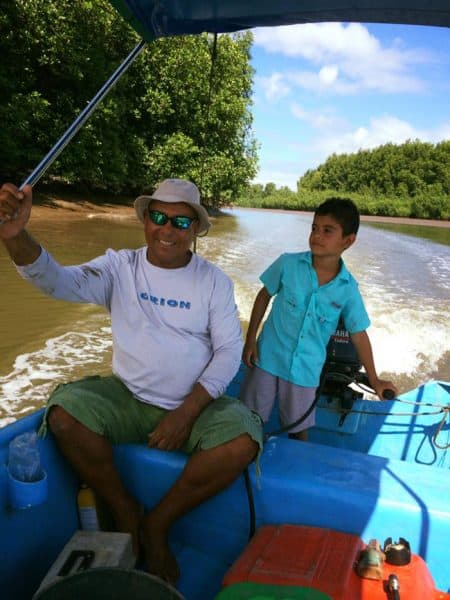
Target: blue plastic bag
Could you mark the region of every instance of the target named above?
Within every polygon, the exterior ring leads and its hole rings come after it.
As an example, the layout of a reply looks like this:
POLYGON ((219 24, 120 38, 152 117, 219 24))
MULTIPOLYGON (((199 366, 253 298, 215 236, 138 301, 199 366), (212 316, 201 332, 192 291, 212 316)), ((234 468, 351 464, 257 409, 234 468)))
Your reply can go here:
POLYGON ((38 437, 36 432, 27 432, 14 438, 9 445, 9 451, 8 468, 11 476, 19 481, 30 482, 39 481, 42 477, 42 472, 39 449, 37 443, 38 437))

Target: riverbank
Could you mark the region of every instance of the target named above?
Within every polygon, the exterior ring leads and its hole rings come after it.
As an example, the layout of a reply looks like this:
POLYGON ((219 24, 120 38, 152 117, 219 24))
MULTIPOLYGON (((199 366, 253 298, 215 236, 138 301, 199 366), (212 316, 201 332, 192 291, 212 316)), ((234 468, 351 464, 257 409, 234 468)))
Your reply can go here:
POLYGON ((49 221, 83 215, 89 218, 98 217, 127 218, 131 218, 136 215, 133 206, 133 199, 122 199, 117 202, 106 202, 103 198, 86 200, 82 196, 68 195, 38 194, 33 203, 33 207, 31 215, 31 219, 48 219, 49 221))
MULTIPOLYGON (((450 228, 450 221, 446 220, 432 220, 415 218, 397 217, 380 216, 360 215, 361 222, 369 222, 406 224, 446 228, 450 228)), ((312 214, 306 211, 301 211, 278 209, 267 209, 243 207, 237 207, 241 210, 247 211, 262 210, 275 213, 286 213, 290 212, 298 214, 312 214)))
MULTIPOLYGON (((135 217, 132 198, 128 199, 122 199, 116 202, 104 202, 104 199, 93 199, 85 200, 79 196, 64 196, 48 194, 40 194, 33 207, 32 218, 45 219, 50 221, 65 218, 84 215, 88 218, 131 218, 135 217)), ((438 220, 416 219, 400 217, 371 216, 361 215, 361 222, 369 222, 407 224, 433 227, 450 228, 450 221, 438 220)), ((239 207, 239 210, 248 211, 263 210, 276 213, 291 212, 301 214, 312 214, 304 211, 287 211, 280 209, 266 209, 239 207)))

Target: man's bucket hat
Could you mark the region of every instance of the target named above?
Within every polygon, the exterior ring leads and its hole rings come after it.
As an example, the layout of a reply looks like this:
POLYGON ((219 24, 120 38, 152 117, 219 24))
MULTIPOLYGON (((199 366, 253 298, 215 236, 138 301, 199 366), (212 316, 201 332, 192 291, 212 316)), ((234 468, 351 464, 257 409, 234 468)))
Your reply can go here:
POLYGON ((196 212, 198 219, 198 235, 206 234, 211 224, 206 210, 200 203, 200 194, 196 185, 189 181, 181 179, 165 179, 157 188, 152 195, 144 195, 140 196, 135 200, 134 205, 139 221, 144 222, 145 211, 152 200, 156 200, 169 203, 183 202, 189 205, 196 212))

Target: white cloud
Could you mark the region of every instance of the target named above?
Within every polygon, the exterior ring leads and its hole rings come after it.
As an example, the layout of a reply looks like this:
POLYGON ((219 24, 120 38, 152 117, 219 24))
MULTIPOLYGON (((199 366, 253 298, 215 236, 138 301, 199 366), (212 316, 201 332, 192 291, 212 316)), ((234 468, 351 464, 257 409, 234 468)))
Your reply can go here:
POLYGON ((262 138, 261 170, 256 181, 264 183, 270 181, 295 188, 295 183, 307 169, 314 169, 333 153, 354 153, 361 149, 371 149, 387 143, 401 144, 410 139, 434 143, 450 138, 450 122, 444 101, 450 86, 448 78, 449 54, 438 40, 442 39, 440 31, 427 30, 422 45, 425 51, 417 49, 418 31, 402 27, 400 36, 394 39, 392 26, 387 30, 380 26, 368 28, 360 24, 345 25, 328 23, 259 30, 255 30, 255 56, 264 71, 265 78, 257 78, 256 101, 259 105, 255 125, 261 124, 262 138), (275 132, 284 139, 271 139, 269 132, 275 132), (280 100, 279 105, 273 106, 275 100, 280 100), (414 96, 423 91, 420 98, 414 96), (268 98, 272 106, 265 104, 268 98), (389 99, 384 95, 393 93, 389 99))
MULTIPOLYGON (((276 157, 266 158, 261 164, 257 175, 254 180, 254 183, 260 183, 264 185, 272 181, 278 187, 286 186, 295 191, 297 188, 297 182, 302 172, 308 168, 309 158, 301 153, 292 153, 292 161, 288 158, 276 157)), ((297 146, 297 151, 300 149, 297 146)))
POLYGON ((284 186, 288 186, 291 190, 296 191, 297 187, 297 182, 299 178, 299 172, 298 168, 295 172, 291 172, 280 170, 273 170, 269 169, 262 169, 258 175, 254 180, 253 183, 260 183, 263 185, 270 182, 275 183, 276 187, 279 188, 284 186))
POLYGON ((298 119, 307 122, 310 127, 321 130, 339 130, 346 126, 346 121, 336 115, 334 109, 330 108, 326 108, 321 110, 311 111, 312 110, 307 111, 298 103, 291 103, 290 109, 293 116, 298 119))
POLYGON ((285 77, 280 73, 272 73, 270 77, 257 77, 256 79, 261 86, 264 92, 265 96, 269 101, 275 99, 279 99, 289 94, 290 88, 285 77))
POLYGON ((306 89, 319 92, 328 91, 340 94, 352 94, 362 90, 381 91, 386 93, 399 92, 416 92, 424 89, 424 83, 410 72, 413 66, 431 59, 428 52, 406 50, 396 39, 390 47, 383 47, 379 40, 363 25, 355 23, 346 25, 341 23, 319 23, 254 30, 255 45, 263 47, 268 53, 278 53, 285 56, 299 58, 314 65, 317 70, 305 69, 276 74, 278 86, 294 84, 306 89))
POLYGON ((450 121, 442 124, 435 130, 430 131, 429 135, 431 135, 427 141, 434 143, 440 142, 444 140, 450 140, 450 121))
POLYGON ((264 47, 268 52, 281 54, 293 57, 300 57, 318 63, 328 60, 337 55, 357 55, 375 52, 379 45, 378 40, 368 32, 366 27, 355 23, 347 25, 339 23, 323 23, 319 24, 308 24, 271 28, 259 28, 254 30, 254 40, 256 45, 264 47))
POLYGON ((336 76, 333 81, 328 75, 328 81, 324 80, 324 76, 321 77, 321 69, 319 72, 305 71, 300 71, 285 72, 282 76, 285 82, 290 84, 291 88, 295 87, 303 89, 316 94, 333 93, 343 95, 352 95, 362 91, 362 85, 358 82, 349 80, 348 78, 339 77, 338 69, 336 66, 336 76))
POLYGON ((334 83, 338 78, 339 70, 338 66, 334 65, 326 65, 320 69, 318 76, 320 81, 325 85, 330 85, 334 83))
POLYGON ((311 146, 316 155, 321 157, 319 162, 323 162, 331 153, 354 153, 361 149, 372 149, 387 143, 401 144, 409 140, 419 139, 423 142, 436 143, 445 139, 450 139, 450 122, 432 130, 424 130, 418 129, 406 121, 391 115, 384 115, 370 119, 368 124, 343 133, 335 131, 316 139, 312 142, 311 146))
POLYGON ((416 128, 406 121, 391 115, 385 115, 373 118, 366 124, 350 129, 345 122, 335 117, 332 112, 324 113, 304 110, 299 104, 294 104, 290 106, 292 112, 299 120, 304 120, 321 131, 319 135, 308 142, 308 153, 304 152, 305 148, 299 145, 295 148, 292 144, 291 160, 267 160, 263 162, 255 182, 265 184, 273 181, 278 187, 286 185, 295 191, 297 182, 307 169, 314 169, 324 162, 331 154, 354 153, 362 149, 371 149, 387 143, 401 144, 410 139, 419 139, 424 142, 436 143, 446 139, 450 139, 450 121, 434 129, 422 130, 416 128))
POLYGON ((331 62, 337 57, 343 60, 372 60, 382 57, 389 57, 397 68, 401 67, 404 62, 422 62, 430 58, 430 54, 423 51, 407 51, 397 37, 394 41, 391 48, 384 49, 379 41, 364 25, 357 23, 346 24, 340 23, 319 23, 270 28, 253 29, 255 45, 263 47, 267 52, 305 59, 316 64, 331 62))

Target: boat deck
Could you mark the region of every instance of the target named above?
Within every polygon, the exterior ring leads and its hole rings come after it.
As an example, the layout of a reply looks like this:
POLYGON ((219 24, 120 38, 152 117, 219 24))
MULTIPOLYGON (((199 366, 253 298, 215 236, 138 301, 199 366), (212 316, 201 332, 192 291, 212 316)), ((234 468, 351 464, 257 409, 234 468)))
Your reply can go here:
MULTIPOLYGON (((435 449, 432 462, 422 459, 423 439, 430 434, 416 416, 413 429, 395 425, 397 418, 381 417, 384 442, 372 434, 372 427, 361 427, 361 441, 365 430, 372 439, 370 451, 377 447, 387 454, 389 445, 401 442, 402 450, 389 456, 380 456, 317 442, 302 443, 283 437, 272 437, 267 442, 260 461, 261 477, 257 476, 254 464, 249 470, 252 484, 257 526, 285 523, 328 528, 357 535, 366 542, 375 537, 382 543, 389 537, 397 541, 401 536, 409 541, 412 550, 426 561, 438 590, 450 592, 450 479, 448 475, 448 451, 435 449), (399 453, 411 460, 400 460, 399 453)), ((45 503, 27 510, 15 511, 8 506, 6 490, 6 467, 0 469, 0 578, 3 600, 29 600, 63 547, 78 527, 76 500, 78 480, 56 449, 52 437, 48 436, 41 444, 42 461, 48 474, 49 494, 45 503)), ((219 591, 224 574, 247 544, 249 533, 249 506, 243 476, 226 490, 187 515, 174 525, 170 538, 182 572, 178 590, 189 600, 212 600, 219 591)), ((148 508, 154 505, 178 476, 186 461, 184 454, 151 450, 141 445, 130 444, 114 447, 117 465, 129 489, 148 508)), ((41 411, 0 430, 0 463, 5 466, 9 441, 22 432, 36 429, 43 415, 41 411)), ((341 440, 357 439, 347 434, 327 432, 341 440)), ((391 405, 393 413, 400 410, 399 403, 376 403, 379 407, 391 405)), ((441 433, 441 440, 448 443, 449 427, 447 423, 441 433)), ((434 427, 441 417, 434 416, 434 427)), ((325 429, 316 434, 324 437, 325 429)), ((448 402, 448 395, 439 400, 448 402)))

